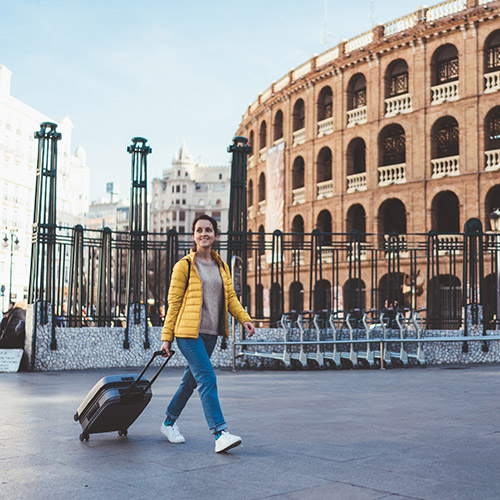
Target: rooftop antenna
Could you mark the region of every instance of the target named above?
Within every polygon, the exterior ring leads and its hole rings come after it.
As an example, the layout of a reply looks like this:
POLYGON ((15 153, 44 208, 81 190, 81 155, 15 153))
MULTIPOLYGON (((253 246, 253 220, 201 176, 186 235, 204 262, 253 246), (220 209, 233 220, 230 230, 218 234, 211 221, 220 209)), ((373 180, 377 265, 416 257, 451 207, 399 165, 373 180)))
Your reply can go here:
POLYGON ((375 24, 374 15, 374 0, 369 0, 369 8, 370 8, 369 12, 369 16, 372 28, 375 24))
POLYGON ((329 45, 329 37, 331 34, 328 30, 327 18, 328 14, 328 0, 324 0, 324 21, 323 34, 323 38, 324 50, 328 49, 329 45))

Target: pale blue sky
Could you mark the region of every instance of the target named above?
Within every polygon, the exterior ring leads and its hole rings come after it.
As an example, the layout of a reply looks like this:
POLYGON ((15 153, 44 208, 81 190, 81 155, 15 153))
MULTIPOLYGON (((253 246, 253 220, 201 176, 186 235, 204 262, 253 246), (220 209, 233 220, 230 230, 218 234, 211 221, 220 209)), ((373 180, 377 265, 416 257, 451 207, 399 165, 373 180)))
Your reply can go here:
MULTIPOLYGON (((244 3, 221 0, 148 1, 110 0, 0 0, 0 62, 13 72, 11 90, 13 96, 57 120, 68 114, 74 124, 73 149, 80 144, 87 150, 87 163, 91 169, 91 199, 103 195, 107 181, 121 182, 123 192, 128 192, 130 179, 130 160, 126 148, 133 136, 146 137, 154 151, 149 158, 148 178, 159 177, 163 168, 167 167, 184 139, 196 160, 208 164, 225 164, 231 160, 226 150, 247 106, 272 83, 316 54, 324 52, 324 22, 325 0, 256 0, 244 3)), ((335 46, 342 38, 351 38, 371 28, 372 21, 384 23, 414 11, 422 5, 421 0, 373 0, 373 19, 369 0, 328 1, 326 26, 329 33, 329 46, 335 46)))

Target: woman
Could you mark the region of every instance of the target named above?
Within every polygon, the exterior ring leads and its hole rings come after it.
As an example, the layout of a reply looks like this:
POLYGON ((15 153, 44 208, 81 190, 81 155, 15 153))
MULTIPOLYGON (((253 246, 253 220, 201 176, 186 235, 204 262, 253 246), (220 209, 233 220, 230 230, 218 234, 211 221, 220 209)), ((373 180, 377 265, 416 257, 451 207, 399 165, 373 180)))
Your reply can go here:
POLYGON ((243 325, 250 338, 254 333, 254 327, 249 316, 238 301, 231 280, 229 268, 212 248, 218 233, 217 222, 209 215, 202 215, 195 218, 192 228, 194 244, 191 253, 176 263, 173 269, 168 297, 168 309, 162 332, 162 349, 170 356, 172 343, 175 335, 178 347, 188 362, 179 387, 167 408, 165 421, 161 424, 161 431, 171 443, 183 443, 185 440, 175 423, 193 392, 197 386, 208 427, 215 438, 215 451, 219 454, 241 444, 241 437, 229 434, 220 406, 215 373, 210 358, 217 342, 217 335, 228 337, 228 328, 227 315, 228 311, 243 325))

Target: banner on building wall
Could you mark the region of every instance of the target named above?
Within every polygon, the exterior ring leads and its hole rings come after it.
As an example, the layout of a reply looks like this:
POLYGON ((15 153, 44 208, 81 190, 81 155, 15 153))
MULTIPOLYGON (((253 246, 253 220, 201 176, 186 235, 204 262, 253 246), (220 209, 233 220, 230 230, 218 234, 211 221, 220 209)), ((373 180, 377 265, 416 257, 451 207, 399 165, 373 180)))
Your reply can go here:
MULTIPOLYGON (((284 160, 285 142, 281 142, 279 145, 269 148, 267 153, 266 174, 266 200, 265 229, 266 233, 272 233, 276 230, 284 231, 284 175, 285 169, 284 160)), ((266 259, 269 264, 274 259, 276 263, 282 257, 278 254, 272 255, 272 251, 266 251, 266 259)), ((265 239, 270 243, 272 240, 272 235, 268 234, 265 239)))
POLYGON ((283 142, 278 145, 270 148, 267 153, 266 178, 266 204, 265 227, 265 231, 271 233, 276 230, 284 230, 284 172, 285 168, 284 161, 284 157, 285 143, 283 142))

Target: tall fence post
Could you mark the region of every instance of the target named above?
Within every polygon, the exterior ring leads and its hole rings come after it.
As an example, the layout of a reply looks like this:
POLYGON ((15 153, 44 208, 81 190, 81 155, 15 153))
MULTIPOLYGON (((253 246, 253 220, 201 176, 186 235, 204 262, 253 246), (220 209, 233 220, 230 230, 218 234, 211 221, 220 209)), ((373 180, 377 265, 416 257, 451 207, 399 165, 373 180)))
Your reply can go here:
POLYGON ((247 156, 252 152, 252 148, 248 144, 247 138, 238 136, 233 139, 233 144, 228 147, 228 152, 232 153, 230 194, 228 232, 228 251, 227 262, 231 263, 233 255, 238 255, 241 259, 242 266, 241 273, 241 301, 243 305, 248 305, 247 290, 247 202, 247 156))
POLYGON ((127 150, 131 155, 131 181, 129 225, 129 248, 127 266, 127 319, 125 329, 124 348, 130 348, 129 333, 131 324, 140 324, 142 314, 144 323, 144 348, 148 349, 150 345, 148 335, 147 309, 148 301, 147 276, 147 243, 148 239, 147 214, 147 156, 153 151, 147 144, 147 139, 135 136, 127 150))
MULTIPOLYGON (((471 218, 464 224, 464 241, 463 288, 464 326, 464 335, 466 336, 472 331, 476 334, 484 334, 484 318, 483 301, 484 293, 483 289, 484 283, 483 236, 482 224, 480 220, 476 218, 471 218)), ((468 348, 466 343, 464 343, 463 349, 466 353, 468 348)), ((482 349, 487 351, 487 345, 485 342, 482 349)))
POLYGON ((43 122, 39 131, 35 132, 34 136, 38 141, 38 149, 33 224, 29 286, 28 291, 28 301, 33 307, 33 329, 31 337, 29 368, 33 370, 35 365, 36 347, 36 330, 38 322, 45 324, 51 323, 52 332, 51 349, 55 350, 57 346, 55 338, 55 325, 53 307, 55 292, 56 219, 57 167, 57 143, 61 138, 61 134, 56 131, 57 123, 43 122))

